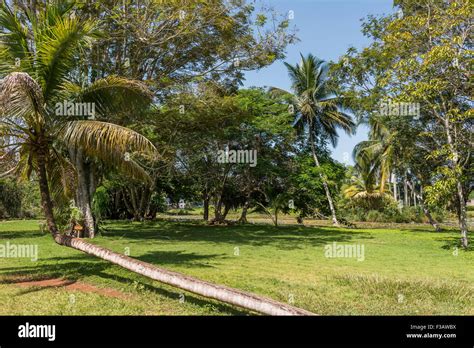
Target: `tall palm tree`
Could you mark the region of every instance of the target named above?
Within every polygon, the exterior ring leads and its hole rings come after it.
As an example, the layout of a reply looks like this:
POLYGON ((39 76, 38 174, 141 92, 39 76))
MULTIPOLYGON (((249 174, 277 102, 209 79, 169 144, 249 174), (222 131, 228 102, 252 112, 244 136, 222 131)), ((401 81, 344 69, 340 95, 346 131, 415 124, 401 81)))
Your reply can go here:
MULTIPOLYGON (((328 74, 328 64, 324 61, 310 54, 306 58, 301 54, 301 63, 293 66, 285 62, 292 84, 292 93, 273 87, 270 90, 271 93, 289 97, 295 108, 295 115, 294 126, 301 132, 307 132, 313 158, 316 166, 320 168, 320 162, 317 155, 316 148, 316 138, 327 139, 335 146, 338 140, 338 129, 343 129, 347 134, 352 134, 355 129, 355 124, 347 110, 342 107, 341 100, 329 89, 327 76, 328 74)), ((328 202, 332 217, 333 224, 338 225, 336 213, 327 178, 322 172, 320 175, 328 202)))
MULTIPOLYGON (((0 4, 0 77, 14 71, 26 72, 39 83, 45 108, 50 111, 54 110, 56 105, 64 102, 94 104, 95 109, 94 119, 106 120, 117 114, 135 112, 151 103, 152 95, 142 83, 117 76, 110 76, 91 82, 75 69, 80 53, 89 47, 95 38, 99 37, 98 23, 92 20, 84 20, 76 18, 72 7, 73 3, 59 2, 48 6, 42 11, 28 10, 25 16, 20 16, 5 3, 0 4)), ((69 123, 67 133, 69 142, 64 143, 63 151, 69 152, 69 161, 74 163, 75 168, 79 173, 74 196, 76 203, 83 212, 85 232, 90 237, 94 237, 95 227, 91 206, 96 180, 91 180, 92 174, 87 159, 94 156, 140 179, 149 180, 148 175, 132 161, 123 162, 123 153, 94 151, 91 146, 77 143, 72 135, 90 132, 89 137, 96 135, 103 137, 106 142, 117 141, 128 142, 129 133, 122 128, 108 123, 93 122, 89 119, 88 123, 69 123)), ((65 115, 59 116, 49 112, 48 118, 55 118, 57 123, 74 119, 65 115)), ((62 190, 58 190, 53 199, 69 198, 65 195, 61 196, 62 190)))

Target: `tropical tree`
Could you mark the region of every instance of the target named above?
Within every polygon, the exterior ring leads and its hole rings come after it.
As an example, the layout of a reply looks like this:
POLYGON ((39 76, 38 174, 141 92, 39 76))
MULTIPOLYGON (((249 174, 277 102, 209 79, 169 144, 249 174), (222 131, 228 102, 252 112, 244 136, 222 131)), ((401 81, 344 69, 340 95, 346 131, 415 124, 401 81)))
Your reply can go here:
MULTIPOLYGON (((363 141, 356 145, 353 152, 355 158, 376 161, 379 168, 377 172, 380 192, 385 194, 386 190, 385 184, 389 181, 391 176, 393 177, 392 188, 393 199, 398 202, 397 193, 397 182, 395 172, 400 169, 404 171, 404 196, 408 197, 408 189, 410 189, 431 225, 438 231, 442 230, 431 214, 430 210, 426 203, 422 193, 416 190, 415 182, 412 183, 407 178, 409 172, 415 181, 420 181, 420 191, 425 184, 425 176, 415 158, 420 155, 405 145, 409 143, 405 141, 407 132, 394 128, 390 126, 390 120, 382 115, 375 114, 370 116, 368 122, 370 126, 369 136, 369 140, 363 141), (401 161, 402 157, 405 161, 401 161)), ((420 164, 426 168, 426 162, 420 164)))
POLYGON ((88 120, 66 121, 60 120, 47 110, 41 86, 26 73, 16 72, 8 75, 3 79, 0 88, 0 122, 1 136, 9 139, 5 146, 9 151, 19 153, 18 159, 15 164, 16 173, 29 177, 34 170, 38 177, 42 206, 48 226, 56 241, 62 241, 54 219, 53 209, 54 201, 58 204, 64 204, 63 198, 69 199, 74 192, 76 177, 80 180, 81 175, 68 158, 64 149, 81 149, 100 158, 108 158, 139 173, 143 171, 135 162, 123 160, 123 152, 132 151, 154 154, 155 148, 146 138, 129 129, 109 123, 88 120))
POLYGON ((349 186, 343 189, 343 193, 346 198, 356 201, 360 205, 368 209, 377 209, 384 205, 384 201, 390 199, 387 186, 383 185, 379 178, 383 169, 383 157, 377 153, 360 151, 354 153, 354 157, 356 163, 354 167, 356 174, 351 177, 349 186))
MULTIPOLYGON (((335 94, 331 90, 328 84, 328 73, 329 65, 324 61, 310 54, 306 58, 301 54, 301 62, 295 66, 285 63, 287 68, 292 85, 293 94, 278 88, 272 87, 271 92, 276 95, 280 95, 287 96, 292 104, 289 106, 295 110, 294 126, 301 132, 307 132, 314 162, 317 167, 321 166, 315 146, 316 146, 316 138, 327 139, 335 146, 337 144, 339 128, 350 134, 354 133, 355 125, 349 112, 343 107, 341 99, 335 94)), ((331 213, 333 224, 339 225, 334 205, 327 179, 322 172, 320 175, 324 188, 331 213)))
MULTIPOLYGON (((355 158, 361 158, 359 159, 368 158, 377 159, 378 163, 378 169, 379 177, 378 182, 380 183, 379 187, 381 192, 385 192, 385 185, 390 179, 391 174, 396 166, 396 160, 394 143, 397 133, 391 133, 384 122, 385 120, 379 115, 372 115, 369 120, 370 129, 369 134, 369 140, 363 141, 356 145, 353 154, 355 158)), ((396 192, 395 184, 392 191, 396 192)), ((395 195, 394 198, 396 200, 395 195)))
MULTIPOLYGON (((417 106, 418 113, 403 116, 397 112, 391 114, 390 133, 397 132, 397 157, 423 182, 426 205, 450 206, 458 215, 461 243, 464 248, 468 248, 468 229, 466 207, 466 198, 472 189, 472 136, 473 132, 472 87, 469 77, 472 54, 472 3, 466 0, 444 1, 430 0, 422 3, 414 0, 401 0, 393 2, 400 7, 397 14, 378 17, 370 16, 363 25, 363 33, 374 40, 372 44, 360 51, 351 47, 338 65, 339 75, 338 81, 346 93, 344 94, 361 114, 367 115, 380 108, 381 101, 388 99, 397 105, 404 103, 417 106)), ((405 192, 409 191, 407 182, 405 192)))
MULTIPOLYGON (((2 60, 0 67, 0 77, 12 71, 21 71, 35 77, 41 87, 42 98, 49 117, 57 119, 51 123, 68 122, 68 127, 64 129, 65 143, 60 151, 69 153, 69 158, 65 157, 61 162, 65 167, 73 164, 79 175, 74 187, 75 191, 74 198, 84 217, 85 234, 93 238, 95 234, 95 224, 91 207, 93 194, 98 183, 97 171, 91 158, 95 157, 111 167, 117 168, 136 178, 149 181, 148 175, 133 161, 124 161, 124 154, 116 151, 99 151, 96 147, 101 145, 91 140, 93 136, 101 137, 103 141, 111 145, 115 143, 129 144, 144 142, 128 130, 110 123, 94 122, 94 120, 109 119, 122 114, 137 113, 151 102, 151 94, 143 83, 117 76, 110 76, 98 79, 91 83, 77 71, 75 67, 83 49, 91 45, 95 38, 100 37, 99 22, 92 20, 81 20, 74 15, 73 3, 59 2, 45 8, 44 12, 30 11, 29 18, 19 15, 6 3, 0 4, 0 30, 2 37, 0 44, 0 56, 2 60), (75 105, 91 107, 91 113, 77 113, 75 105), (88 135, 88 142, 82 142, 77 139, 88 135), (71 122, 78 119, 88 122, 71 122)), ((16 151, 19 145, 9 147, 9 151, 16 151)), ((59 190, 54 198, 59 199, 63 190, 59 190)), ((25 75, 14 75, 19 78, 25 75)), ((108 149, 114 150, 112 146, 108 149)))

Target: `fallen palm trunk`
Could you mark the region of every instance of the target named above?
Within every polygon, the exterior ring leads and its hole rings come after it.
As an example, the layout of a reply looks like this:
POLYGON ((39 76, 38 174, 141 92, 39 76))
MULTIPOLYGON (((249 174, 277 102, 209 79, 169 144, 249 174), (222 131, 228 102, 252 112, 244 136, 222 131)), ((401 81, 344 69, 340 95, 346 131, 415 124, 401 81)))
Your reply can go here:
POLYGON ((227 287, 207 282, 175 272, 162 269, 148 263, 146 263, 95 245, 78 238, 72 238, 68 236, 57 234, 54 240, 59 244, 67 246, 98 257, 150 278, 161 282, 205 297, 214 299, 267 315, 314 315, 314 313, 250 293, 227 287))

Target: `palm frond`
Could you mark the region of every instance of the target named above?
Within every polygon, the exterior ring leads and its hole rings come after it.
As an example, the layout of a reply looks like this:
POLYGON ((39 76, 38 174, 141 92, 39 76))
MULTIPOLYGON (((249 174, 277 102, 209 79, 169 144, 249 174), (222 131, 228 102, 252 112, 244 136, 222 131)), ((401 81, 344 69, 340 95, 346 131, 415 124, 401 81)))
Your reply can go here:
POLYGON ((99 158, 106 162, 114 161, 115 162, 123 161, 124 157, 127 153, 130 154, 137 153, 154 159, 157 155, 157 151, 155 147, 147 138, 136 132, 130 129, 110 123, 98 121, 72 121, 64 124, 58 135, 67 147, 71 147, 76 148, 81 147, 88 155, 99 158))
POLYGON ((113 115, 137 113, 141 110, 146 108, 151 103, 153 96, 151 92, 145 84, 139 81, 117 76, 110 76, 100 79, 85 87, 69 82, 65 82, 61 87, 64 100, 74 100, 78 102, 83 102, 94 103, 96 108, 96 114, 103 117, 113 115))
POLYGON ((12 124, 16 124, 21 125, 23 120, 30 128, 43 123, 45 114, 43 96, 41 88, 35 80, 31 78, 28 74, 16 72, 8 75, 2 80, 0 80, 0 118, 5 117, 12 121, 12 124))
POLYGON ((2 43, 5 49, 8 50, 10 57, 17 58, 23 59, 29 56, 28 39, 28 28, 23 25, 13 10, 9 7, 7 2, 0 3, 0 35, 2 38, 2 43))
POLYGON ((65 157, 53 150, 47 162, 47 170, 51 195, 54 202, 59 206, 64 206, 73 198, 77 188, 77 173, 75 168, 71 162, 65 157))
MULTIPOLYGON (((63 16, 57 15, 52 26, 48 26, 47 30, 40 30, 36 33, 37 37, 36 53, 38 74, 43 88, 45 100, 48 100, 53 92, 63 83, 67 72, 71 70, 74 66, 74 59, 78 51, 90 45, 97 34, 96 26, 96 22, 63 16)), ((47 13, 46 16, 53 16, 53 14, 47 13)))

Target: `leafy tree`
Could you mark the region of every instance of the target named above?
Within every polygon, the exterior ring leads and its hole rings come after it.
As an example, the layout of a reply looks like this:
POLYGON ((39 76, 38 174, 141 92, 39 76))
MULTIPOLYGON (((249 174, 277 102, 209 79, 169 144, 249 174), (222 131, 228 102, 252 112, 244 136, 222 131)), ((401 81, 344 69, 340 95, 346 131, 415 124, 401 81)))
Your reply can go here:
POLYGON ((101 20, 104 28, 109 35, 89 49, 81 71, 89 71, 93 79, 115 74, 148 82, 157 94, 164 95, 168 88, 174 89, 178 85, 209 80, 216 82, 236 84, 243 79, 242 71, 261 68, 283 57, 286 46, 296 40, 294 33, 288 29, 288 19, 271 9, 261 11, 255 7, 255 2, 218 0, 200 1, 161 1, 153 0, 131 1, 116 0, 103 2, 98 7, 92 2, 81 3, 79 13, 81 17, 101 20))
POLYGON ((444 1, 431 0, 422 3, 407 0, 397 2, 402 12, 396 15, 377 17, 369 17, 363 27, 363 32, 374 40, 373 44, 359 52, 352 48, 337 66, 340 85, 347 90, 345 96, 350 99, 361 117, 368 117, 379 108, 382 101, 413 103, 419 105, 419 115, 405 116, 391 115, 390 133, 397 133, 396 145, 400 159, 425 186, 426 204, 443 205, 453 202, 458 215, 462 246, 468 248, 468 233, 466 213, 466 197, 471 188, 470 179, 472 171, 472 107, 471 103, 472 87, 469 81, 469 62, 472 56, 472 5, 468 0, 444 1))

